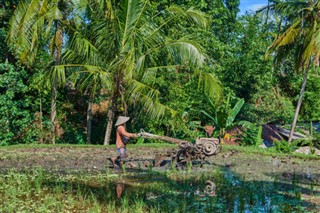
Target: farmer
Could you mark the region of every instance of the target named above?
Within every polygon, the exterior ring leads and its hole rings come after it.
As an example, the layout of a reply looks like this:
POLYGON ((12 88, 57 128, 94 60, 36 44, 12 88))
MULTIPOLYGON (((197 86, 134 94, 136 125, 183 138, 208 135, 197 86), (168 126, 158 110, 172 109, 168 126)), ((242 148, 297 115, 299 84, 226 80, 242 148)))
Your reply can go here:
POLYGON ((112 163, 115 168, 116 164, 116 160, 120 159, 120 166, 122 169, 123 163, 123 161, 128 155, 126 151, 126 145, 129 141, 130 138, 133 138, 138 137, 138 134, 132 133, 128 133, 125 128, 125 123, 131 118, 123 116, 119 116, 115 125, 117 127, 116 132, 116 147, 119 155, 113 158, 111 158, 112 163))

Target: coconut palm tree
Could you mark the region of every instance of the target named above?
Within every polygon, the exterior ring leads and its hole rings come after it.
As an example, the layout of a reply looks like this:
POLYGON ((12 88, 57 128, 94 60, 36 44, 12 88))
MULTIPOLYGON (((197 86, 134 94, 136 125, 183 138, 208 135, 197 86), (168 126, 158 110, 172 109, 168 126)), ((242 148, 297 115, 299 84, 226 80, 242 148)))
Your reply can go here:
MULTIPOLYGON (((144 110, 143 111, 153 117, 158 118, 168 112, 174 114, 174 111, 163 105, 158 101, 159 91, 152 89, 152 83, 148 82, 151 76, 157 74, 157 70, 164 69, 169 72, 176 69, 176 66, 180 64, 187 64, 194 67, 200 67, 205 59, 200 46, 195 42, 184 38, 178 39, 171 39, 162 32, 164 26, 176 18, 185 18, 203 26, 207 23, 205 17, 201 12, 191 9, 184 11, 182 8, 175 6, 170 7, 166 12, 169 16, 169 20, 164 21, 160 27, 153 22, 153 16, 147 11, 148 1, 133 0, 111 1, 106 1, 102 5, 100 1, 90 0, 86 13, 87 22, 86 31, 91 32, 78 39, 72 38, 75 42, 64 57, 66 62, 76 60, 84 62, 80 66, 84 64, 97 67, 106 73, 110 73, 112 82, 112 87, 108 88, 109 100, 108 120, 107 125, 104 144, 109 144, 113 121, 115 114, 121 112, 127 114, 127 104, 140 104, 144 110), (86 60, 89 56, 90 60, 86 60)), ((220 85, 216 84, 217 80, 209 73, 203 73, 198 69, 194 69, 207 93, 211 98, 215 95, 214 93, 220 85)), ((82 33, 75 33, 74 35, 80 36, 82 33)), ((67 67, 67 66, 61 66, 58 68, 67 67)), ((78 66, 75 64, 69 66, 78 66)))
MULTIPOLYGON (((71 23, 71 17, 75 18, 77 13, 74 12, 74 4, 73 0, 20 0, 18 5, 9 23, 9 30, 7 38, 7 42, 12 49, 16 57, 22 65, 31 66, 33 65, 39 48, 44 48, 49 51, 54 65, 59 65, 61 61, 61 57, 66 27, 71 23)), ((64 73, 52 72, 52 93, 51 116, 52 127, 51 132, 52 143, 55 143, 56 139, 55 133, 57 125, 56 112, 57 86, 58 82, 64 77, 64 73)))
MULTIPOLYGON (((94 99, 97 94, 103 89, 108 89, 112 86, 109 84, 113 81, 110 80, 110 73, 106 72, 103 70, 99 70, 95 69, 96 67, 85 66, 81 69, 85 71, 79 71, 75 72, 70 76, 71 82, 73 82, 75 87, 81 92, 88 95, 89 97, 87 111, 87 115, 86 119, 87 123, 87 133, 86 140, 87 144, 91 144, 92 120, 92 108, 94 99)), ((62 65, 60 68, 64 68, 62 65)))
POLYGON ((266 7, 261 10, 264 11, 268 11, 283 18, 288 23, 290 23, 281 34, 277 36, 268 50, 267 54, 276 53, 276 63, 282 63, 284 58, 294 49, 294 57, 297 71, 301 71, 304 75, 299 97, 296 108, 291 130, 288 141, 291 142, 298 117, 307 81, 308 72, 312 63, 319 66, 320 40, 320 2, 317 0, 288 0, 284 1, 274 1, 266 7))

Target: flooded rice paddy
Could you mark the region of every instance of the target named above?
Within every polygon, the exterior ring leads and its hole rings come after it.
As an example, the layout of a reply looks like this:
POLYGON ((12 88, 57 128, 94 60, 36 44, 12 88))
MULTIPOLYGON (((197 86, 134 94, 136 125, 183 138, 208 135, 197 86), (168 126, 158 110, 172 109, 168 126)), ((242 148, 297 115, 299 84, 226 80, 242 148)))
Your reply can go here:
MULTIPOLYGON (((263 156, 255 154, 247 154, 229 151, 208 160, 204 166, 200 167, 197 163, 176 166, 168 160, 160 167, 154 168, 144 162, 152 160, 151 156, 139 154, 132 156, 124 170, 111 168, 105 155, 108 150, 104 150, 99 156, 100 150, 87 150, 83 149, 67 150, 63 149, 64 155, 55 150, 40 150, 29 156, 26 152, 12 152, 8 150, 2 150, 0 157, 1 172, 0 177, 0 212, 320 212, 320 179, 319 160, 310 160, 287 157, 281 157, 263 156), (47 159, 56 158, 57 164, 49 164, 47 159), (92 153, 96 154, 96 162, 89 160, 92 153), (81 153, 84 160, 73 161, 81 153), (82 164, 82 168, 71 165, 82 164), (51 151, 51 155, 44 155, 51 151), (32 161, 32 165, 27 164, 32 161)), ((148 150, 151 154, 154 150, 148 150)))

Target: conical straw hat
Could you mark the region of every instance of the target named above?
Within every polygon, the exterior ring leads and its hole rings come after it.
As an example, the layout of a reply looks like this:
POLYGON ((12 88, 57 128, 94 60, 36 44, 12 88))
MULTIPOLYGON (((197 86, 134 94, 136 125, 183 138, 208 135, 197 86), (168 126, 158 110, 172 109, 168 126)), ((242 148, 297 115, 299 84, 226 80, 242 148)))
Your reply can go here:
POLYGON ((131 117, 119 116, 116 123, 115 122, 115 126, 118 126, 123 124, 127 122, 130 118, 131 117))

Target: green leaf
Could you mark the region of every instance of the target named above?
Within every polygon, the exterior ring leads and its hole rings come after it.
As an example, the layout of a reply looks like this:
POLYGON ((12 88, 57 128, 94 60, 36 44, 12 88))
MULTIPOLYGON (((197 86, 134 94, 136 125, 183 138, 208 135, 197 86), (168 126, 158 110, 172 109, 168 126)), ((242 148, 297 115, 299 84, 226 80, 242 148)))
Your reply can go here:
POLYGON ((233 108, 231 112, 228 117, 227 124, 227 126, 231 125, 234 121, 237 115, 241 109, 244 103, 244 99, 240 99, 233 108))

